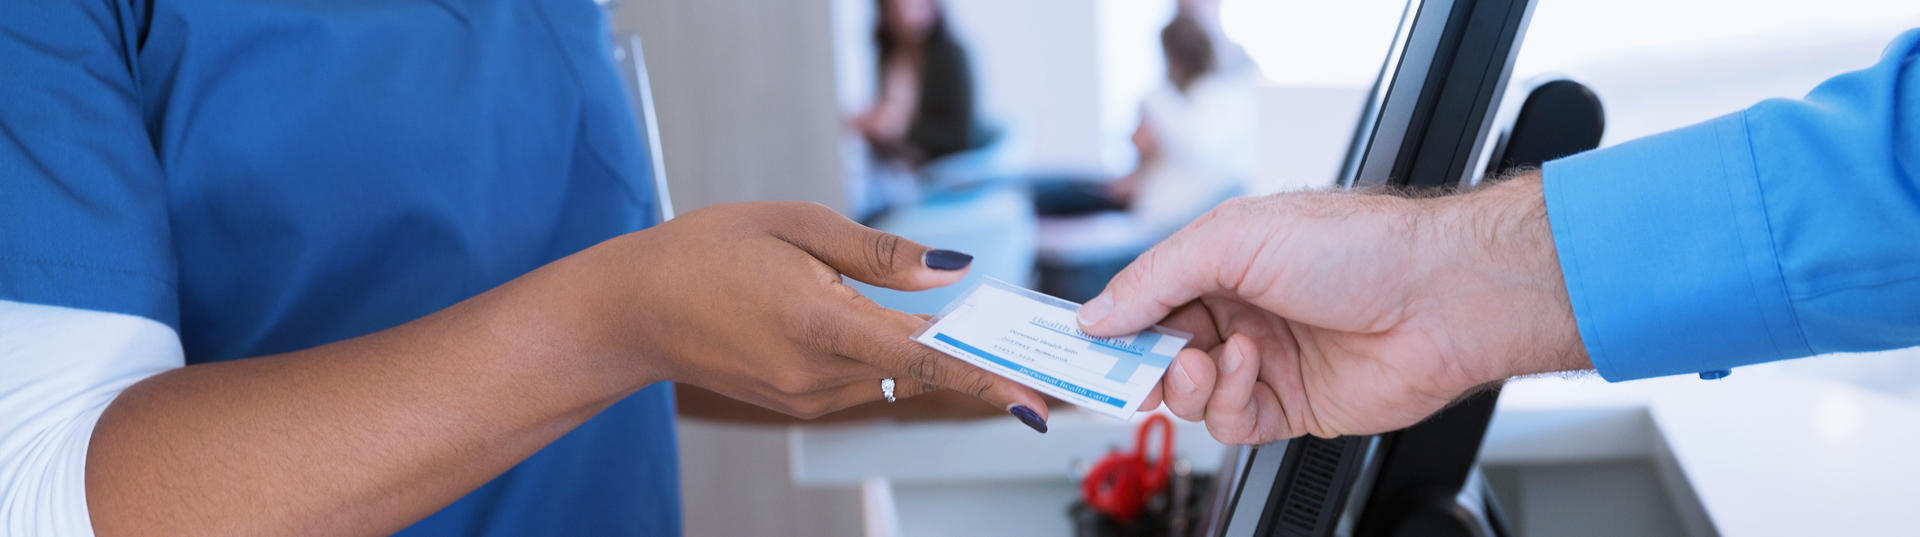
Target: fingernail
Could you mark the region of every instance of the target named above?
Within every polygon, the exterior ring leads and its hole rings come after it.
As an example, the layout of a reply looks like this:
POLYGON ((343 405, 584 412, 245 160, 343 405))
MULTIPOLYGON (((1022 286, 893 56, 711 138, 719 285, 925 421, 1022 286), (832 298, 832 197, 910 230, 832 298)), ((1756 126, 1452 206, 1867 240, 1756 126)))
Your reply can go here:
POLYGON ((968 267, 973 259, 971 255, 956 251, 941 249, 935 249, 927 252, 923 255, 923 265, 936 270, 951 271, 960 270, 968 267))
POLYGON ((1080 307, 1077 314, 1079 323, 1084 327, 1094 326, 1108 316, 1112 308, 1112 300, 1110 295, 1103 293, 1080 307))
POLYGON ((1009 408, 1010 413, 1024 424, 1036 431, 1043 434, 1048 431, 1047 423, 1031 409, 1023 405, 1015 405, 1009 408))
POLYGON ((1221 362, 1221 367, 1222 375, 1230 374, 1236 371, 1243 366, 1247 359, 1241 348, 1237 345, 1230 345, 1223 354, 1221 362))
POLYGON ((1189 373, 1185 364, 1182 362, 1176 364, 1175 368, 1176 372, 1176 376, 1172 383, 1177 390, 1184 394, 1192 394, 1197 390, 1198 386, 1189 373))

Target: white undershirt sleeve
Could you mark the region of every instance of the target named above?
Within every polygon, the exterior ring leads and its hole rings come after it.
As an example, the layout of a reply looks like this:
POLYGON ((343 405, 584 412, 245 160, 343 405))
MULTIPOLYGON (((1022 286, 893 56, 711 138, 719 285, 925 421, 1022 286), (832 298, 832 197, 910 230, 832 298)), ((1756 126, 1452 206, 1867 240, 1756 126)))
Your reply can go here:
POLYGON ((168 326, 142 317, 0 300, 0 536, 93 536, 85 489, 85 466, 92 429, 110 402, 123 390, 144 378, 185 365, 179 336, 168 326))

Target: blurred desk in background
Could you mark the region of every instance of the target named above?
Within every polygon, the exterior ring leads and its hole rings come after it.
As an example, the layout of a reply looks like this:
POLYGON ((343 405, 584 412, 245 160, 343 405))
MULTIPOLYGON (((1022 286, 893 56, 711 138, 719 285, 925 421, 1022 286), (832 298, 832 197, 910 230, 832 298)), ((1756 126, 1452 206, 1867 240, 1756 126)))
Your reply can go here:
MULTIPOLYGON (((1603 535, 1745 536, 1913 533, 1911 510, 1920 485, 1920 405, 1838 383, 1739 372, 1719 382, 1677 377, 1609 385, 1596 378, 1543 378, 1512 382, 1506 389, 1482 450, 1482 462, 1519 534, 1529 537, 1603 535)), ((866 486, 867 520, 897 521, 898 535, 917 537, 953 535, 1068 535, 1067 507, 1079 494, 1072 469, 1131 441, 1133 426, 1066 408, 1056 408, 1048 435, 1038 435, 1010 420, 904 424, 882 423, 792 428, 789 454, 794 482, 801 486, 866 486)), ((1177 452, 1201 472, 1210 472, 1226 451, 1199 424, 1177 422, 1177 452)), ((881 537, 896 528, 869 525, 869 537, 881 537)))

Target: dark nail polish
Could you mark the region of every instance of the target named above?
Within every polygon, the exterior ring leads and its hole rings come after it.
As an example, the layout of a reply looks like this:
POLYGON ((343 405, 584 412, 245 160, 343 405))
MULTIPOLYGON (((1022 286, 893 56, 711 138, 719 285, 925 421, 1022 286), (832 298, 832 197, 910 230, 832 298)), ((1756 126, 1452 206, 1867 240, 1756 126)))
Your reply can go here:
POLYGON ((1045 434, 1048 430, 1047 423, 1041 418, 1031 409, 1022 405, 1015 405, 1010 408, 1009 412, 1023 423, 1038 432, 1045 434))
POLYGON ((923 256, 923 264, 929 268, 947 271, 961 270, 969 266, 973 258, 971 255, 951 250, 936 249, 926 252, 923 256))

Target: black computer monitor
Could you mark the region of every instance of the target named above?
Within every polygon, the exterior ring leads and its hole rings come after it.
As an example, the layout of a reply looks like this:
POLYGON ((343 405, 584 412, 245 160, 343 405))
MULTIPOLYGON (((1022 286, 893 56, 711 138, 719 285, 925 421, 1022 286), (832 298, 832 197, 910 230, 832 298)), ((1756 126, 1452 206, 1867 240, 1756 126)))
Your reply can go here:
MULTIPOLYGON (((1213 508, 1199 530, 1206 537, 1449 535, 1489 537, 1508 533, 1483 485, 1475 482, 1474 464, 1498 394, 1492 391, 1475 395, 1410 428, 1385 434, 1324 439, 1310 437, 1233 450, 1220 473, 1213 508)), ((1409 0, 1380 74, 1368 97, 1338 182, 1344 188, 1389 186, 1452 189, 1478 184, 1491 148, 1490 133, 1532 6, 1532 0, 1409 0)))

